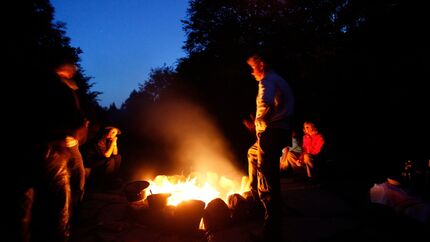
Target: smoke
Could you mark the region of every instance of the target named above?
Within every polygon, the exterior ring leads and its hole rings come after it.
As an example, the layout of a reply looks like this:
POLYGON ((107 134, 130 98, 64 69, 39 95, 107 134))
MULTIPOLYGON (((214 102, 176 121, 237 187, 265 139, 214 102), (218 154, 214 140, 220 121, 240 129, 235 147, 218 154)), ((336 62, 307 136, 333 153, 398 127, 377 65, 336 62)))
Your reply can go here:
POLYGON ((231 179, 240 180, 245 174, 233 165, 237 163, 234 157, 230 151, 228 143, 214 121, 206 111, 198 105, 183 99, 171 99, 158 104, 149 110, 148 115, 145 119, 145 124, 149 130, 152 137, 162 143, 166 148, 162 152, 166 152, 169 160, 169 167, 173 173, 186 175, 196 172, 205 173, 210 172, 214 172, 231 179))

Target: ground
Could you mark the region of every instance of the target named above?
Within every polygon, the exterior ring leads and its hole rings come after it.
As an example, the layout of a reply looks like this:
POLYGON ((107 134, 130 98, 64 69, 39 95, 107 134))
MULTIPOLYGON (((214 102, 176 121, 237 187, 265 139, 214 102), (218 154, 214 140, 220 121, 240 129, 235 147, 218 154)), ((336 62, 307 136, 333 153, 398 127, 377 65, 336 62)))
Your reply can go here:
MULTIPOLYGON (((355 178, 348 180, 348 176, 340 177, 333 174, 329 177, 322 178, 318 183, 309 183, 301 176, 285 175, 281 178, 283 202, 283 241, 295 242, 338 241, 426 241, 425 225, 408 219, 383 208, 370 204, 367 197, 369 185, 355 178)), ((169 229, 175 221, 165 221, 163 225, 158 227, 148 226, 148 222, 159 223, 158 217, 136 218, 136 216, 140 216, 138 207, 127 201, 122 190, 118 189, 104 192, 89 192, 81 207, 72 232, 72 241, 87 242, 113 241, 124 242, 156 241, 183 242, 203 241, 218 242, 245 242, 250 241, 250 235, 258 233, 262 225, 261 217, 252 217, 244 221, 226 226, 211 234, 206 234, 205 231, 199 230, 193 232, 181 233, 169 229)))

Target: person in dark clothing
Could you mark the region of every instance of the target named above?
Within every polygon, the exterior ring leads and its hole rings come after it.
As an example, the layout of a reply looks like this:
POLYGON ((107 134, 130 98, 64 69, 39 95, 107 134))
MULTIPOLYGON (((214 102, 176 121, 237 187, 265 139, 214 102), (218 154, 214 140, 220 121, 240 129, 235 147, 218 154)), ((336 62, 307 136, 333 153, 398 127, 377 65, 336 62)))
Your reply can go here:
POLYGON ((251 190, 257 188, 259 197, 265 208, 265 220, 262 237, 263 241, 277 241, 281 240, 281 208, 280 177, 279 158, 284 147, 291 146, 291 134, 290 119, 293 112, 294 98, 292 90, 287 82, 268 65, 268 60, 261 54, 251 56, 247 59, 247 63, 252 69, 252 74, 258 83, 258 92, 256 100, 256 113, 254 122, 257 139, 256 143, 248 150, 248 157, 254 157, 258 159, 249 159, 249 171, 251 182, 251 190), (256 177, 258 182, 254 182, 256 177))
POLYGON ((51 72, 37 77, 43 77, 38 84, 33 82, 28 97, 28 105, 39 113, 31 118, 31 123, 20 132, 27 137, 27 148, 25 152, 21 152, 19 164, 11 166, 11 170, 16 176, 17 182, 13 184, 13 191, 11 196, 12 206, 11 228, 7 237, 12 241, 29 241, 65 242, 69 240, 70 232, 70 222, 83 195, 85 182, 82 156, 78 146, 86 142, 89 123, 80 107, 79 99, 75 92, 77 86, 72 79, 76 71, 76 66, 71 63, 63 63, 51 72))
MULTIPOLYGON (((74 208, 77 208, 83 197, 85 188, 85 173, 83 157, 80 151, 79 146, 85 143, 87 138, 89 121, 85 117, 84 111, 81 107, 79 98, 77 94, 78 87, 73 78, 77 70, 76 65, 68 63, 66 63, 59 66, 55 69, 56 74, 59 76, 63 87, 68 87, 62 92, 52 92, 55 94, 70 95, 67 102, 62 103, 63 108, 58 108, 65 111, 59 114, 63 115, 62 119, 69 120, 71 125, 77 127, 82 127, 77 129, 66 127, 60 127, 60 129, 66 130, 71 129, 75 131, 73 133, 66 136, 66 144, 71 156, 68 163, 68 167, 70 172, 71 180, 72 203, 74 208)), ((67 121, 62 123, 67 124, 67 121)))
POLYGON ((111 126, 107 126, 99 131, 99 133, 95 139, 86 147, 85 152, 86 162, 85 166, 90 169, 88 177, 89 183, 98 189, 113 188, 119 180, 119 174, 121 166, 122 158, 121 154, 119 153, 118 142, 118 135, 122 133, 118 128, 111 126))

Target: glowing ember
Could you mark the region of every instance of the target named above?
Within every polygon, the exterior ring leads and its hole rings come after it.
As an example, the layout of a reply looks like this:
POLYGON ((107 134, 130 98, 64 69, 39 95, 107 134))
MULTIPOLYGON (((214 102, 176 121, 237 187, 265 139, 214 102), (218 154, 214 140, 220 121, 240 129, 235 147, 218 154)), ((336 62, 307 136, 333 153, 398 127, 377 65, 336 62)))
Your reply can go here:
POLYGON ((159 175, 153 180, 149 180, 150 185, 149 188, 152 193, 170 193, 171 195, 168 200, 168 204, 176 206, 178 204, 182 201, 193 199, 202 200, 207 204, 215 198, 221 198, 227 203, 228 196, 235 193, 241 194, 246 191, 248 181, 247 176, 243 176, 240 183, 232 180, 223 176, 220 177, 217 173, 212 172, 208 172, 204 175, 201 173, 195 172, 187 177, 178 175, 172 176, 159 175))

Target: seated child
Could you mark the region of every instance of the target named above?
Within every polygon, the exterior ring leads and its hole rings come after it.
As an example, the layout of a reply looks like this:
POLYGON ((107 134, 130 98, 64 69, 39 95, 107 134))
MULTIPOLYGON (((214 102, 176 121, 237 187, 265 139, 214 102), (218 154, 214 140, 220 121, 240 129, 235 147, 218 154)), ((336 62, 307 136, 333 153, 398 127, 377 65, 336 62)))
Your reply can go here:
POLYGON ((306 169, 306 173, 308 178, 312 178, 315 167, 315 159, 320 153, 324 144, 324 139, 322 135, 318 130, 314 122, 308 121, 307 120, 304 124, 304 133, 302 141, 302 150, 299 152, 291 150, 286 152, 286 155, 282 156, 280 164, 281 170, 286 170, 290 167, 296 171, 302 167, 306 169))

